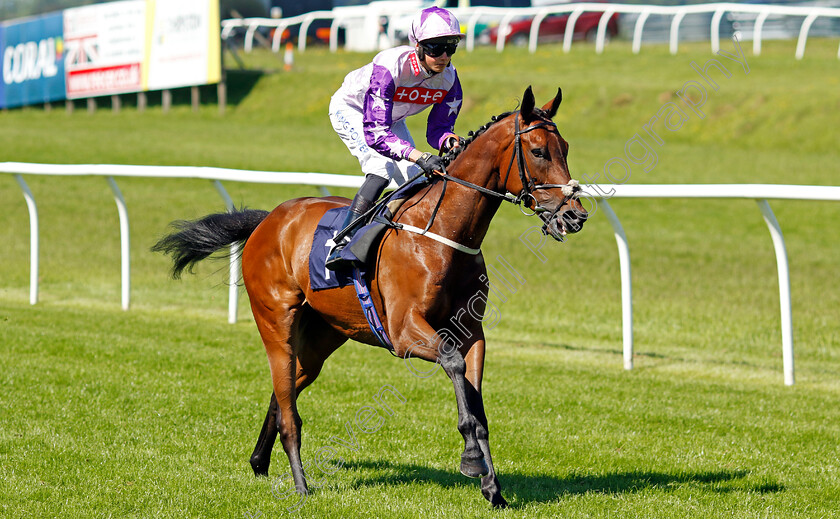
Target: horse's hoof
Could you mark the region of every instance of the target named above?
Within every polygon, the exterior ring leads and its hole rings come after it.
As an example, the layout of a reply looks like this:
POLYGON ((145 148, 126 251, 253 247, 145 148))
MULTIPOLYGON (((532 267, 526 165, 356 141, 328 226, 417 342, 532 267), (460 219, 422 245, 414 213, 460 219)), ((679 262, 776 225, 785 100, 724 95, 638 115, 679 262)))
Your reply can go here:
POLYGON ((269 463, 262 463, 260 459, 255 458, 250 461, 255 477, 268 476, 269 463))
POLYGON ((496 494, 490 499, 492 507, 496 509, 508 508, 508 504, 506 500, 500 494, 496 494))
POLYGON ((471 478, 477 478, 485 476, 489 473, 488 467, 483 457, 479 458, 470 459, 462 457, 460 465, 460 472, 464 475, 471 478))

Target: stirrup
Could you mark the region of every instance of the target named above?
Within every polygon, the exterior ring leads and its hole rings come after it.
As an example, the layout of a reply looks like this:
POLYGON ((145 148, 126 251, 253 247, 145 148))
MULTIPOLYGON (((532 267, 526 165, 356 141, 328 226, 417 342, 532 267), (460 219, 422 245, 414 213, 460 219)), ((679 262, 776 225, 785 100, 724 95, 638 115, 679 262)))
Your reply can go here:
POLYGON ((330 250, 325 262, 325 267, 330 270, 334 271, 346 269, 350 268, 352 266, 352 262, 344 259, 341 257, 341 253, 345 246, 349 244, 349 240, 345 237, 342 241, 334 245, 330 250))
POLYGON ((341 232, 345 233, 335 245, 329 251, 325 264, 326 268, 333 271, 352 268, 353 262, 341 258, 341 253, 344 247, 348 245, 357 231, 363 226, 363 223, 358 223, 351 228, 352 222, 363 215, 351 209, 348 212, 342 225, 341 232))

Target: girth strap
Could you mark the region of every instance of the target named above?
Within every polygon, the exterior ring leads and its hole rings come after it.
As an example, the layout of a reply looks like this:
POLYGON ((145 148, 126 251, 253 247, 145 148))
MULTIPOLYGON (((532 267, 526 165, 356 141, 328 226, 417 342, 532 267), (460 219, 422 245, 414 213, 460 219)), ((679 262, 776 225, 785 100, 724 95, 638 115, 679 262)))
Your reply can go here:
POLYGON ((395 350, 383 326, 372 300, 369 289, 365 280, 366 272, 358 268, 354 268, 353 273, 353 280, 355 289, 365 317, 371 330, 382 346, 395 355, 395 350))

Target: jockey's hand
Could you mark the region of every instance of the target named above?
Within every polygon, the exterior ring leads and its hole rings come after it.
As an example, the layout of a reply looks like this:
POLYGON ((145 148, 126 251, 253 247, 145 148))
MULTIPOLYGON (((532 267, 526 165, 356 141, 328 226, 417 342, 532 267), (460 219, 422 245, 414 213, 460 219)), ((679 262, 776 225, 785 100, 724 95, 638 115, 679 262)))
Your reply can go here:
POLYGON ((437 172, 442 173, 444 170, 444 162, 442 158, 427 152, 422 154, 422 156, 416 160, 416 164, 421 168, 426 175, 431 175, 437 172))
POLYGON ((451 135, 445 139, 441 147, 441 153, 445 154, 456 148, 460 147, 465 143, 464 139, 455 135, 451 135))

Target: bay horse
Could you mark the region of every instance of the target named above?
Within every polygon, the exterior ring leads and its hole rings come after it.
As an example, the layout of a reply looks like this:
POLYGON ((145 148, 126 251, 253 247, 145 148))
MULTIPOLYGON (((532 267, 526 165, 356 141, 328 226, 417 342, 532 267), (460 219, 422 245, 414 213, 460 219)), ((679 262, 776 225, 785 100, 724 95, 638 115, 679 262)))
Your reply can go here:
MULTIPOLYGON (((378 246, 376 264, 367 272, 371 295, 397 356, 439 363, 453 383, 458 412, 457 427, 465 442, 459 469, 467 477, 481 477, 481 492, 494 508, 507 506, 492 463, 487 422, 481 392, 485 346, 481 320, 466 320, 460 323, 466 340, 457 345, 438 334, 474 294, 485 298, 472 308, 483 316, 488 291, 487 272, 480 250, 491 220, 503 201, 511 201, 541 216, 544 232, 557 240, 580 229, 588 216, 578 199, 581 189, 569 174, 567 163, 568 145, 552 121, 562 100, 562 92, 540 109, 536 107, 531 87, 527 87, 519 111, 502 114, 470 136, 461 148, 447 157, 451 161, 445 172, 410 198, 394 215, 394 221, 423 228, 433 212, 438 214, 428 231, 462 245, 460 249, 405 230, 388 229, 378 246)), ((349 200, 341 197, 309 198, 287 200, 271 212, 243 209, 172 224, 178 230, 158 242, 152 249, 173 255, 173 278, 224 246, 245 242, 242 252, 242 275, 257 326, 267 353, 273 386, 269 407, 250 462, 255 475, 267 475, 272 449, 278 435, 288 458, 296 490, 303 495, 309 491, 300 456, 302 422, 295 403, 299 393, 316 379, 326 359, 348 339, 376 346, 378 340, 369 327, 352 286, 318 291, 310 288, 309 254, 316 226, 326 211, 349 204, 349 200)))

